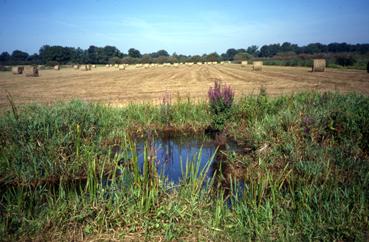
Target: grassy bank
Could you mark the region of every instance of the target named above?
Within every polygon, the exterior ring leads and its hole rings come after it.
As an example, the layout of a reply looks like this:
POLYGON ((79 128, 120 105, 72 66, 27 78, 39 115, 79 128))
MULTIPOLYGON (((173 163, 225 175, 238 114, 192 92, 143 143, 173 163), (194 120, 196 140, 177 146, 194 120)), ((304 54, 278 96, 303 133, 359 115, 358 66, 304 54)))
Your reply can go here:
POLYGON ((145 135, 148 130, 159 132, 203 133, 213 120, 207 104, 184 101, 177 103, 164 102, 160 106, 144 105, 131 105, 125 108, 114 108, 76 101, 48 106, 32 105, 21 107, 0 117, 0 187, 1 191, 0 210, 0 237, 4 240, 16 240, 37 239, 41 240, 126 239, 169 240, 173 239, 200 240, 355 240, 364 241, 368 239, 369 189, 369 97, 353 94, 345 95, 334 93, 307 93, 271 98, 263 94, 258 96, 242 98, 233 105, 229 120, 225 123, 224 132, 242 147, 242 152, 226 154, 223 160, 223 170, 234 170, 208 181, 208 189, 202 189, 206 170, 198 174, 198 160, 188 164, 186 174, 179 185, 168 185, 155 172, 155 165, 150 159, 149 145, 146 146, 144 172, 138 172, 133 137, 145 135), (114 143, 124 147, 132 162, 132 167, 122 167, 110 151, 114 143), (242 179, 242 186, 237 185, 236 176, 242 179), (118 169, 122 171, 120 176, 116 176, 118 169), (227 183, 227 191, 221 188, 227 183))

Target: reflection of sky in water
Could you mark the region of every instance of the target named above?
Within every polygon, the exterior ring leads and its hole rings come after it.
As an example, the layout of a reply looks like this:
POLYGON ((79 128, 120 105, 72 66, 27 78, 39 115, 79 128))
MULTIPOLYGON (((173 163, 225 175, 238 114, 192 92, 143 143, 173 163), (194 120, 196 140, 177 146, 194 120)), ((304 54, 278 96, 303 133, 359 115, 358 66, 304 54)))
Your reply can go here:
MULTIPOLYGON (((182 176, 182 170, 185 171, 186 163, 190 161, 197 161, 200 150, 201 150, 200 163, 200 172, 212 157, 216 149, 216 145, 213 143, 205 143, 201 140, 197 140, 191 137, 186 138, 181 138, 165 139, 157 138, 153 141, 155 153, 155 157, 154 157, 159 174, 167 177, 170 182, 178 183, 182 176), (182 169, 181 166, 181 160, 182 162, 182 169)), ((143 155, 144 146, 144 142, 140 141, 137 145, 137 149, 139 164, 142 170, 144 158, 143 155)))

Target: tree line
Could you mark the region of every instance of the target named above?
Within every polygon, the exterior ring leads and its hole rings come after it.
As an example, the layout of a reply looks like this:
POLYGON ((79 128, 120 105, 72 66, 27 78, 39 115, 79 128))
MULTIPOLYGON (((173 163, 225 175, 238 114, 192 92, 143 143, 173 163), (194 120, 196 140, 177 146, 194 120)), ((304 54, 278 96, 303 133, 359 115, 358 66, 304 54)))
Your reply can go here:
POLYGON ((130 48, 127 53, 121 52, 118 48, 111 46, 99 47, 92 45, 86 50, 80 48, 44 45, 40 48, 39 52, 31 55, 26 52, 18 50, 14 50, 10 55, 8 52, 2 52, 0 56, 0 65, 33 64, 41 64, 50 65, 63 64, 86 63, 94 64, 121 63, 129 64, 142 63, 188 62, 221 61, 238 61, 256 58, 268 58, 277 56, 283 54, 294 55, 309 54, 332 53, 346 53, 369 54, 369 44, 358 44, 336 43, 325 44, 317 43, 312 43, 305 46, 300 46, 287 42, 280 44, 275 44, 265 45, 260 48, 254 45, 244 49, 229 48, 225 53, 219 54, 215 52, 209 54, 197 55, 183 55, 175 53, 170 55, 166 50, 160 50, 156 52, 143 54, 138 49, 130 48))

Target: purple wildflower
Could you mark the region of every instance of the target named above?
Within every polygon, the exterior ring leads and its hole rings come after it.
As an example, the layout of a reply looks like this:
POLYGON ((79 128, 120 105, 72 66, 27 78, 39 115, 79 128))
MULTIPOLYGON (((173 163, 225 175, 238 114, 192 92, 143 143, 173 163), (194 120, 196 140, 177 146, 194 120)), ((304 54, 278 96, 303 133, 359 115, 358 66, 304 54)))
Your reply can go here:
POLYGON ((227 109, 231 107, 234 99, 234 92, 230 86, 225 84, 224 84, 223 88, 221 85, 219 80, 214 82, 214 87, 210 87, 208 91, 208 94, 209 102, 211 106, 220 105, 225 106, 223 107, 227 109))

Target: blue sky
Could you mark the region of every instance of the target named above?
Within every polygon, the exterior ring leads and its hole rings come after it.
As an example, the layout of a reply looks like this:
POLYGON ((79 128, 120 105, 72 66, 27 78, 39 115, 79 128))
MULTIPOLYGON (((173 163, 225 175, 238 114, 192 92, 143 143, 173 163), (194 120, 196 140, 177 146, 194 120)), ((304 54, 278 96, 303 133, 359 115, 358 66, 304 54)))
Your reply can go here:
POLYGON ((66 1, 52 0, 45 1, 25 0, 0 0, 0 52, 5 51, 11 52, 16 49, 34 53, 44 44, 57 45, 86 48, 90 45, 102 46, 109 45, 115 46, 125 53, 132 47, 138 49, 143 53, 153 52, 165 48, 169 53, 198 54, 214 52, 223 53, 229 48, 245 48, 251 45, 262 45, 287 41, 301 45, 314 42, 328 43, 332 42, 369 43, 369 1, 347 0, 326 1, 320 0, 286 0, 272 1, 263 0, 243 1, 239 0, 205 1, 195 0, 175 1, 124 1, 112 0, 66 1))

